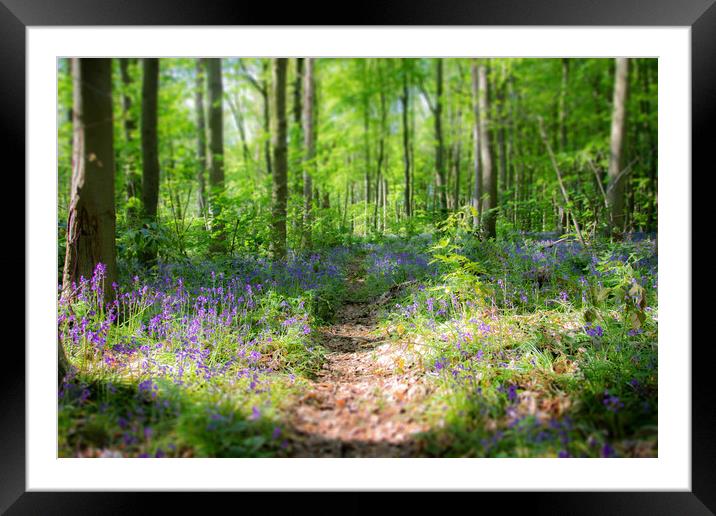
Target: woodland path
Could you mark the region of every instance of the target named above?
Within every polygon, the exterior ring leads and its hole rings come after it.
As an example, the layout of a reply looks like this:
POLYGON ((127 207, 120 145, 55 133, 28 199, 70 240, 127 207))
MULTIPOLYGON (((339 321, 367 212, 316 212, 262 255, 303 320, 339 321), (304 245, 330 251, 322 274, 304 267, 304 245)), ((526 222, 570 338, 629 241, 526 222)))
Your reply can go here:
MULTIPOLYGON (((428 429, 422 418, 422 401, 428 393, 428 388, 411 353, 407 353, 405 344, 391 340, 385 335, 377 335, 377 318, 380 305, 387 300, 385 296, 365 302, 349 301, 337 309, 334 324, 319 329, 319 342, 327 349, 326 362, 308 390, 289 411, 295 437, 291 443, 291 457, 412 457, 420 455, 420 443, 414 439, 415 434, 428 429)), ((365 280, 362 259, 356 259, 349 268, 347 281, 350 294, 360 290, 365 280)))

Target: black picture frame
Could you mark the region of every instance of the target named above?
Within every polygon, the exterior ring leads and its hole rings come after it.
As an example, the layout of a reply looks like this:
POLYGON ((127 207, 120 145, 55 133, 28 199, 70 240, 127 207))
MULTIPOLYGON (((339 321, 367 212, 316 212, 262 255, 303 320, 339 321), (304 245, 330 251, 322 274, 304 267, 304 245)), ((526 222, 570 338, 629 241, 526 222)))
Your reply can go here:
MULTIPOLYGON (((393 0, 360 2, 344 16, 322 21, 317 17, 322 8, 310 8, 303 2, 281 5, 212 0, 0 0, 0 123, 0 148, 5 161, 16 157, 14 170, 25 170, 25 29, 30 26, 135 25, 337 25, 412 25, 593 26, 687 26, 691 28, 692 90, 692 170, 713 166, 709 155, 715 139, 716 89, 716 0, 604 0, 597 2, 590 0, 444 0, 440 2, 393 0)), ((491 498, 501 506, 542 514, 713 514, 716 510, 716 412, 713 408, 715 389, 708 375, 710 339, 692 340, 692 488, 691 492, 510 493, 506 503, 504 493, 474 493, 470 497, 491 498)), ((3 418, 0 430, 0 512, 11 514, 124 514, 149 510, 146 493, 25 492, 25 351, 17 345, 5 353, 6 366, 0 374, 0 393, 3 418)), ((373 493, 340 502, 351 511, 365 513, 378 503, 373 493)), ((186 496, 178 493, 159 493, 163 510, 186 506, 186 496)), ((0 259, 8 267, 17 267, 26 257, 18 244, 15 254, 0 259)), ((410 505, 425 506, 422 494, 416 493, 403 503, 402 510, 410 510, 410 505)), ((241 493, 243 508, 253 501, 262 504, 260 494, 241 493)), ((216 507, 231 494, 208 493, 216 507)), ((24 231, 15 241, 25 241, 24 225, 14 224, 14 231, 24 231)), ((16 191, 26 191, 23 180, 16 191)), ((687 349, 690 342, 677 343, 687 349)))

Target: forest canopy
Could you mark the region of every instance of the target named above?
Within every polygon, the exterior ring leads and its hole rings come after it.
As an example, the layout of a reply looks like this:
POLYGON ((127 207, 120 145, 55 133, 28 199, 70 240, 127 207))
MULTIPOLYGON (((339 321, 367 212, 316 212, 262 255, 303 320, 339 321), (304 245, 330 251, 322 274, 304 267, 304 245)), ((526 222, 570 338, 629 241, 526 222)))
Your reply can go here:
MULTIPOLYGON (((310 60, 314 85, 310 152, 306 145, 304 99, 306 59, 289 59, 285 66, 285 122, 287 134, 286 247, 300 251, 305 243, 305 213, 310 207, 312 240, 325 246, 347 241, 353 235, 418 234, 448 215, 477 205, 488 222, 494 210, 496 229, 502 236, 518 231, 573 232, 575 219, 587 238, 605 230, 610 220, 605 196, 610 190, 609 170, 616 66, 612 59, 319 59, 310 60), (496 199, 493 206, 489 189, 475 183, 479 173, 494 175, 496 199), (559 168, 570 202, 564 200, 555 168, 559 168), (489 166, 475 159, 476 151, 486 156, 489 166), (480 69, 485 71, 484 85, 479 80, 480 69)), ((209 59, 156 59, 157 84, 152 87, 141 59, 112 59, 116 218, 120 259, 139 259, 148 245, 166 260, 206 253, 211 248, 208 229, 220 232, 230 253, 270 251, 272 207, 274 80, 270 59, 209 59), (156 161, 158 180, 157 213, 146 232, 135 216, 143 212, 142 169, 145 158, 156 161), (155 90, 157 95, 156 158, 142 154, 142 92, 155 90), (214 173, 210 160, 210 113, 223 133, 221 185, 210 208, 204 202, 214 173), (208 99, 216 82, 222 85, 219 100, 208 99), (205 60, 220 67, 207 75, 205 60)), ((631 59, 622 156, 623 219, 619 219, 618 230, 656 232, 657 104, 656 59, 631 59)), ((59 60, 59 218, 62 231, 69 203, 72 162, 72 81, 68 60, 59 60)))

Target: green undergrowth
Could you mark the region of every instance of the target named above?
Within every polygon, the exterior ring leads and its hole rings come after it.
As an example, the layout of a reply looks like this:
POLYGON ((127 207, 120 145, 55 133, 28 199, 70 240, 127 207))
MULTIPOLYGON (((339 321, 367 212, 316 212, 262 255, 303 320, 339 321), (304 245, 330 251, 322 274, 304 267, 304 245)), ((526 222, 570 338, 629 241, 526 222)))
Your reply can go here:
POLYGON ((444 238, 422 248, 435 272, 424 274, 384 311, 380 329, 415 353, 417 368, 429 376, 435 391, 427 402, 432 429, 421 436, 428 456, 541 457, 610 457, 655 456, 657 452, 657 328, 656 259, 653 241, 593 244, 588 250, 572 242, 554 244, 550 241, 480 242, 468 235, 449 234, 444 238))

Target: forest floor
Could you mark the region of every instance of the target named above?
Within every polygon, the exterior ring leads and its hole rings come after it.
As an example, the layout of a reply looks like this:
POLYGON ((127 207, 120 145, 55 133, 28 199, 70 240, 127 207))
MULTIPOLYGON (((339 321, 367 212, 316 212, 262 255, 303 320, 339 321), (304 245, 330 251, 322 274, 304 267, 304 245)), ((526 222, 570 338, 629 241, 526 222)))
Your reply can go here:
POLYGON ((379 334, 377 317, 380 306, 393 297, 390 292, 368 300, 352 300, 360 296, 365 282, 365 269, 362 256, 348 265, 348 301, 337 309, 334 324, 318 329, 318 342, 328 350, 324 365, 307 391, 289 411, 295 437, 290 447, 292 457, 407 457, 419 455, 421 444, 412 437, 418 433, 427 430, 422 403, 430 390, 421 371, 409 364, 405 365, 405 349, 401 342, 389 341, 384 334, 379 334))
POLYGON ((459 235, 437 241, 423 236, 339 246, 278 262, 250 256, 223 261, 169 264, 140 278, 123 278, 116 302, 109 309, 101 303, 102 274, 80 283, 76 302, 60 304, 58 331, 73 367, 59 390, 59 456, 66 457, 649 457, 657 456, 658 304, 656 241, 598 242, 587 250, 576 242, 530 239, 483 242, 459 235))

